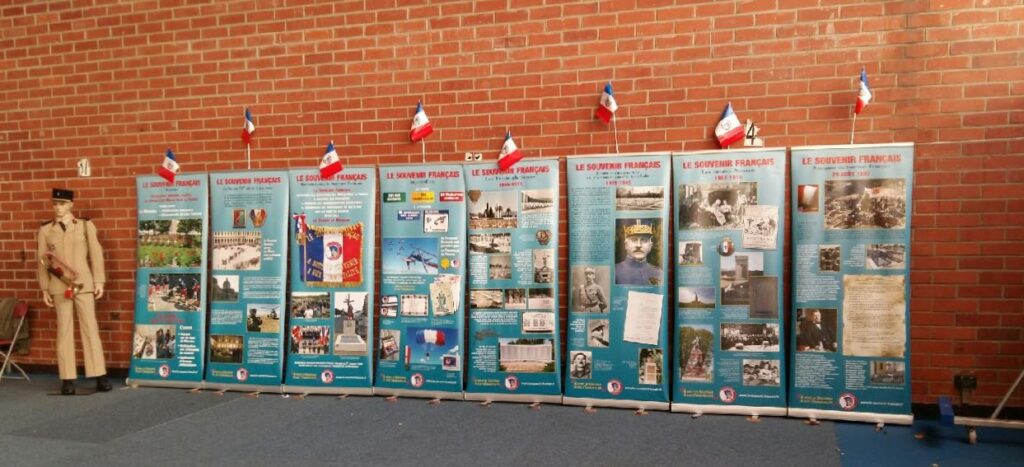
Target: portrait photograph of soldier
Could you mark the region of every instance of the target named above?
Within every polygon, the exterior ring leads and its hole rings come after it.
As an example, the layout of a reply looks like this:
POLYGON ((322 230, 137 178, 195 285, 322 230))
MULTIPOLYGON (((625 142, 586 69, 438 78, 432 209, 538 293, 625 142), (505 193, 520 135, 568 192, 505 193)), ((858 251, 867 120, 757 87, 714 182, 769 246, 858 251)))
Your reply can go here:
POLYGON ((665 188, 660 186, 629 186, 616 188, 616 211, 662 210, 665 202, 665 188))
POLYGON ((592 353, 589 351, 570 351, 569 364, 570 377, 573 379, 587 379, 591 378, 592 372, 592 353))
POLYGON ((609 346, 610 340, 610 328, 608 319, 591 319, 587 321, 587 347, 594 347, 605 348, 609 346))
POLYGON ((570 282, 570 310, 574 312, 593 313, 608 313, 610 305, 610 275, 608 266, 586 266, 580 265, 571 267, 570 282))
POLYGON ((742 227, 741 223, 746 205, 757 205, 757 182, 717 182, 704 184, 685 184, 678 187, 679 229, 710 230, 722 229, 731 230, 738 230, 742 227))
POLYGON ((615 285, 628 285, 645 286, 660 285, 663 281, 661 237, 661 219, 645 218, 616 219, 616 226, 615 285))
POLYGON ((906 184, 904 179, 868 179, 844 180, 826 180, 824 185, 825 201, 824 227, 831 230, 844 229, 903 229, 906 225, 906 184))
POLYGON ((806 308, 797 310, 797 323, 796 350, 802 352, 835 352, 837 348, 837 309, 806 308))
POLYGON ((202 248, 203 222, 201 218, 188 218, 184 219, 158 220, 140 220, 138 228, 138 262, 140 268, 195 268, 201 266, 202 248))

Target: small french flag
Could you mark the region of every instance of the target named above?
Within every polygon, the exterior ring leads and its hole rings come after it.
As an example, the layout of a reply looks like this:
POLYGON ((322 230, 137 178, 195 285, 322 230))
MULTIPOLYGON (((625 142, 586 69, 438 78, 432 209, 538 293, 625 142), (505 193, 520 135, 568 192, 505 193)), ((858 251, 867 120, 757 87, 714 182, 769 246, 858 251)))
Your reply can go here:
POLYGON ((501 170, 506 170, 523 158, 523 154, 517 146, 512 138, 510 131, 507 131, 506 138, 499 154, 498 165, 501 170))
POLYGON ((339 156, 336 151, 332 140, 327 147, 325 152, 321 159, 319 167, 320 174, 322 178, 329 178, 342 170, 343 166, 339 156))
POLYGON ((721 147, 725 148, 734 143, 742 139, 744 130, 738 118, 734 112, 730 101, 727 105, 715 130, 715 134, 721 147))
POLYGON ((174 184, 175 175, 179 172, 180 168, 179 164, 176 162, 174 154, 169 147, 166 152, 165 157, 158 171, 158 175, 159 175, 170 183, 174 184))
POLYGON ((241 137, 244 144, 248 145, 251 143, 252 135, 255 130, 255 128, 249 108, 245 108, 245 120, 241 137))
POLYGON ((429 120, 424 110, 421 102, 418 102, 416 111, 412 122, 410 135, 412 142, 417 142, 430 135, 433 131, 432 125, 429 120))
POLYGON ((618 106, 613 94, 611 83, 610 82, 605 85, 600 101, 599 105, 595 113, 595 117, 598 118, 607 124, 611 121, 618 106))
POLYGON ((866 70, 863 67, 860 76, 859 90, 856 103, 855 110, 854 109, 855 114, 860 114, 871 100, 873 96, 869 86, 866 70))

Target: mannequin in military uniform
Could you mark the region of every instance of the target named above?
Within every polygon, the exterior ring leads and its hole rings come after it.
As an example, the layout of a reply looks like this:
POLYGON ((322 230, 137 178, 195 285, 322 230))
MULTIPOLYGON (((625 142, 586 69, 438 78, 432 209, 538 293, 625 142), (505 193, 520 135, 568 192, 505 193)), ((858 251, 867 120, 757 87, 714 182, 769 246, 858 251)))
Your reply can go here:
POLYGON ((652 225, 641 220, 637 219, 635 224, 627 224, 623 228, 625 259, 615 265, 615 283, 626 285, 659 285, 662 281, 662 269, 652 265, 648 262, 648 256, 651 252, 653 247, 653 237, 654 229, 652 225))
POLYGON ((38 234, 38 279, 44 302, 48 306, 57 308, 57 352, 59 373, 63 383, 61 393, 65 395, 74 395, 77 376, 74 333, 74 313, 77 313, 83 350, 85 371, 88 378, 96 378, 97 391, 110 391, 112 387, 106 376, 105 361, 95 314, 95 300, 103 297, 105 277, 102 247, 98 243, 95 225, 86 218, 75 218, 71 212, 73 205, 73 191, 55 188, 52 195, 54 219, 43 223, 38 234))

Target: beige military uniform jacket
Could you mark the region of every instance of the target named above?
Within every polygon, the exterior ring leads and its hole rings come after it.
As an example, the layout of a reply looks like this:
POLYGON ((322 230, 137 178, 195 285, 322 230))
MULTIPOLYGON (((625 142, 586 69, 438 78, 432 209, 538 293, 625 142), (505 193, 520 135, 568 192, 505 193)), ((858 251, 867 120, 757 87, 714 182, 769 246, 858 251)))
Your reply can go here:
POLYGON ((78 274, 74 282, 83 285, 79 293, 94 292, 96 284, 105 284, 105 274, 102 248, 97 238, 95 225, 90 220, 71 217, 69 222, 48 221, 41 226, 38 235, 38 257, 40 261, 38 267, 38 278, 40 289, 49 293, 54 297, 63 297, 68 286, 48 272, 47 251, 53 251, 78 274))

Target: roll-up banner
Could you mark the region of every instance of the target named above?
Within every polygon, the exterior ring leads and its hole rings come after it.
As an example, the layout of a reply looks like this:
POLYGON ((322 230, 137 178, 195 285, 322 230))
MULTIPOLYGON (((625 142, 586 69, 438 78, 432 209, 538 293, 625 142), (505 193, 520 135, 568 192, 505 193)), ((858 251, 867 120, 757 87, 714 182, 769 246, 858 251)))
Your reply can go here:
POLYGON ((376 168, 347 166, 344 171, 325 180, 316 169, 289 170, 290 204, 290 291, 287 312, 285 392, 372 395, 372 364, 374 301, 374 284, 376 168))
POLYGON ((214 173, 210 175, 212 212, 211 221, 212 239, 210 305, 209 347, 206 386, 210 388, 255 391, 280 391, 282 382, 283 348, 288 235, 287 229, 291 222, 288 210, 288 171, 248 171, 244 172, 214 173))
POLYGON ((206 174, 179 175, 173 184, 154 176, 138 177, 136 181, 137 192, 138 234, 136 289, 133 336, 128 384, 179 387, 201 387, 203 378, 206 311, 206 287, 208 204, 208 179, 206 174))
POLYGON ((468 224, 469 320, 466 400, 561 403, 561 369, 558 309, 558 198, 559 168, 557 160, 528 160, 503 171, 492 163, 466 165, 468 224))
POLYGON ((671 264, 669 204, 671 165, 669 154, 639 154, 599 157, 571 157, 567 159, 568 178, 570 279, 566 378, 564 404, 669 410, 669 377, 663 373, 668 369, 668 300, 667 269, 671 264))
POLYGON ((914 145, 898 144, 792 148, 793 292, 789 415, 795 417, 824 418, 881 423, 912 424, 910 395, 909 280, 914 145))
POLYGON ((375 376, 374 394, 455 399, 463 399, 463 350, 466 255, 465 189, 462 165, 380 166, 381 206, 381 261, 379 354, 375 376))
POLYGON ((782 148, 687 153, 674 156, 675 220, 675 272, 676 290, 674 342, 674 386, 672 410, 681 412, 759 415, 786 415, 784 386, 785 360, 783 352, 783 296, 786 150, 782 148))

